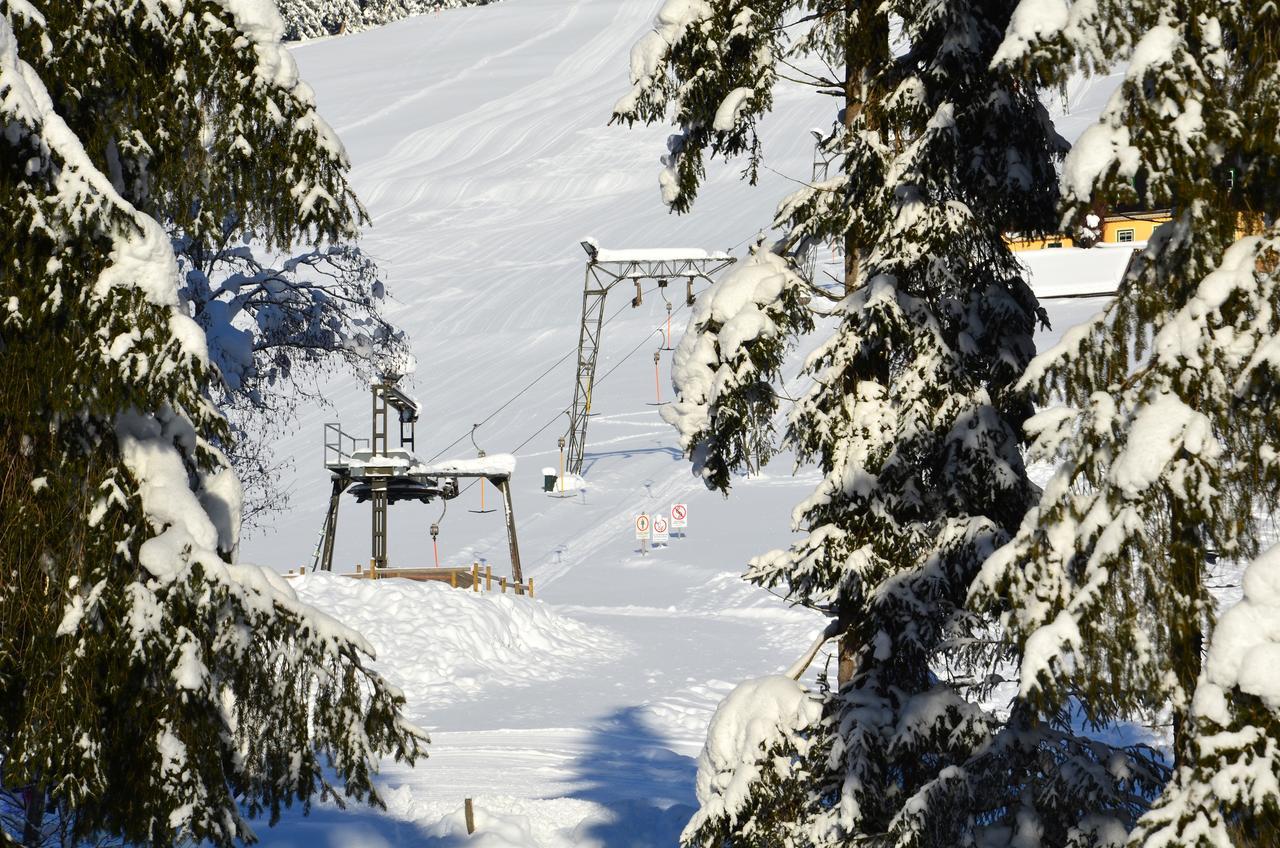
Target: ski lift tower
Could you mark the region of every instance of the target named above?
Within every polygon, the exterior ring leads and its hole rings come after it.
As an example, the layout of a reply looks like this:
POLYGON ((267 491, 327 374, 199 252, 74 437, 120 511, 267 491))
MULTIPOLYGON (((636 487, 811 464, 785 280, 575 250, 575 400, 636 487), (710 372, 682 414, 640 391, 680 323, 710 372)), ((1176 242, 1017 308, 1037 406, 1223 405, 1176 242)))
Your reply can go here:
POLYGON ((324 464, 331 473, 331 496, 312 567, 331 571, 339 506, 343 494, 349 492, 359 502, 370 501, 372 510, 371 571, 388 568, 388 508, 400 501, 448 501, 459 494, 459 478, 486 479, 493 483, 502 495, 512 567, 512 577, 518 585, 523 583, 509 481, 516 461, 509 455, 499 455, 470 460, 454 460, 428 466, 413 455, 415 426, 421 412, 417 403, 397 387, 401 375, 382 372, 372 386, 372 426, 370 439, 359 438, 342 430, 340 423, 325 423, 324 464), (392 412, 399 426, 398 447, 389 446, 392 412))
POLYGON ((665 288, 670 280, 684 278, 686 282, 686 305, 694 303, 694 279, 711 280, 713 276, 736 261, 726 253, 692 249, 603 250, 591 239, 580 242, 588 257, 585 274, 578 353, 578 364, 573 403, 570 410, 567 473, 580 474, 585 452, 587 423, 591 412, 592 393, 603 324, 603 313, 606 296, 615 285, 625 281, 634 282, 636 293, 630 304, 637 308, 642 302, 642 280, 656 280, 660 288, 665 288))

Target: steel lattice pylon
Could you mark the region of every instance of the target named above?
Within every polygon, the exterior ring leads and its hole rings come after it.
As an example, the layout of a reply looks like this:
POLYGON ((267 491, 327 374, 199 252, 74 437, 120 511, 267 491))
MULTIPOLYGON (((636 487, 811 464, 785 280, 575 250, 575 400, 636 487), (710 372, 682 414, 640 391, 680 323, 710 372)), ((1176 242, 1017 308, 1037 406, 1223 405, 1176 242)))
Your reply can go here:
POLYGON ((710 278, 736 260, 724 253, 710 253, 700 250, 637 250, 611 251, 601 250, 591 241, 582 244, 588 255, 584 281, 577 369, 573 402, 571 406, 566 470, 572 474, 580 474, 586 448, 586 435, 604 319, 604 305, 609 290, 620 282, 629 280, 636 284, 636 293, 632 306, 641 305, 641 281, 649 279, 662 281, 683 278, 687 281, 686 301, 693 303, 693 280, 710 278))

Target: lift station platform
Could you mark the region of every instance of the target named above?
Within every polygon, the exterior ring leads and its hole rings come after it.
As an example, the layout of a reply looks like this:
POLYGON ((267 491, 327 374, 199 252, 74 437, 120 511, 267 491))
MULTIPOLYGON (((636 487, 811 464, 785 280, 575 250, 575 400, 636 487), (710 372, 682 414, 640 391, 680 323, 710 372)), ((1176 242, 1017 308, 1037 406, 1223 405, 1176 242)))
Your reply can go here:
POLYGON ((415 428, 420 412, 418 404, 398 387, 399 375, 382 373, 372 387, 372 424, 370 438, 361 438, 343 430, 340 423, 326 423, 324 433, 324 464, 331 474, 331 494, 313 566, 331 572, 339 507, 344 494, 371 505, 371 546, 370 569, 373 574, 388 568, 388 507, 407 500, 425 504, 437 500, 451 500, 459 495, 459 479, 489 480, 501 494, 511 560, 511 577, 519 593, 523 583, 510 484, 515 467, 515 457, 505 454, 427 464, 414 456, 415 428), (393 413, 398 429, 398 447, 389 445, 393 413))

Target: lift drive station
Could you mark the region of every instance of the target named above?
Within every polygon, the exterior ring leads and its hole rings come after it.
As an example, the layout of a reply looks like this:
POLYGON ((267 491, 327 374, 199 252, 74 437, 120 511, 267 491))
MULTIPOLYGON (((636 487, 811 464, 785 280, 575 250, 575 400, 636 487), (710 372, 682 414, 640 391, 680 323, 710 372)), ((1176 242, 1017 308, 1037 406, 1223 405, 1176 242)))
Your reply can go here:
POLYGON ((403 500, 427 503, 437 499, 449 500, 459 495, 459 478, 488 479, 502 495, 513 578, 518 587, 523 582, 510 486, 516 460, 509 454, 450 461, 428 465, 413 456, 415 425, 420 415, 417 403, 397 387, 400 375, 382 374, 372 386, 372 438, 363 440, 342 430, 340 423, 325 424, 324 465, 331 473, 332 492, 313 566, 331 572, 339 504, 344 493, 350 493, 359 502, 370 501, 372 510, 372 535, 371 570, 387 569, 388 507, 403 500), (393 412, 399 429, 398 448, 388 446, 393 412))

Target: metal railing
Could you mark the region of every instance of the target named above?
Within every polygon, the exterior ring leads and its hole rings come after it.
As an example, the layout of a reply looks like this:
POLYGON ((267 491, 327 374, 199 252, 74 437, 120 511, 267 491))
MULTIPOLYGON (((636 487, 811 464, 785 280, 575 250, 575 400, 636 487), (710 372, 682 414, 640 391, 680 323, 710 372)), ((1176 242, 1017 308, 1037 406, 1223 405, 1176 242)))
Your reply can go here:
POLYGON ((324 464, 326 468, 333 469, 349 465, 353 452, 358 449, 363 448, 368 449, 370 442, 368 438, 360 438, 347 433, 341 429, 340 422, 331 422, 324 425, 324 464))

